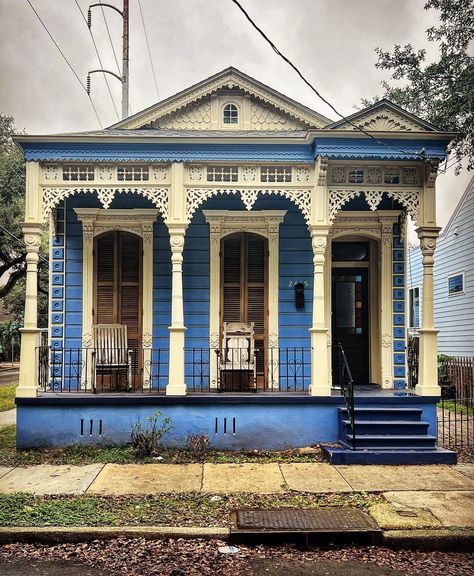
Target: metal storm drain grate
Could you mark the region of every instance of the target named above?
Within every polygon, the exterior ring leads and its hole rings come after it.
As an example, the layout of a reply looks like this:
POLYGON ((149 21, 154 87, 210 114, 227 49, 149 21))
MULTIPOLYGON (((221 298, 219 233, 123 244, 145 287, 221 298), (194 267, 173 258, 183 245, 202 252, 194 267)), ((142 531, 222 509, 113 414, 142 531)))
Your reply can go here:
POLYGON ((287 508, 270 510, 256 509, 237 510, 234 517, 237 531, 242 532, 254 532, 258 531, 275 532, 328 532, 332 533, 345 532, 372 532, 380 530, 372 518, 361 511, 349 508, 324 508, 311 510, 291 509, 287 508))

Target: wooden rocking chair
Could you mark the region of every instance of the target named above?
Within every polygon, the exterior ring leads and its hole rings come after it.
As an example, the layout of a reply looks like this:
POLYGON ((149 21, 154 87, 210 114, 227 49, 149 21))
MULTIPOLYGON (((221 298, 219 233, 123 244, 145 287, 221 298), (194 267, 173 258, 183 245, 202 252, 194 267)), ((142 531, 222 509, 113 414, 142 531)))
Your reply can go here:
POLYGON ((222 348, 219 355, 220 389, 227 391, 233 391, 256 390, 256 360, 255 356, 256 352, 254 345, 254 323, 229 322, 223 324, 223 329, 222 348))
POLYGON ((121 374, 125 374, 127 383, 126 390, 130 391, 132 387, 133 350, 128 349, 127 326, 118 324, 99 324, 92 327, 93 344, 92 357, 93 379, 93 388, 95 393, 97 390, 97 375, 100 374, 102 378, 102 389, 104 388, 103 383, 109 378, 109 388, 112 388, 112 380, 114 376, 117 384, 116 388, 120 389, 121 374))

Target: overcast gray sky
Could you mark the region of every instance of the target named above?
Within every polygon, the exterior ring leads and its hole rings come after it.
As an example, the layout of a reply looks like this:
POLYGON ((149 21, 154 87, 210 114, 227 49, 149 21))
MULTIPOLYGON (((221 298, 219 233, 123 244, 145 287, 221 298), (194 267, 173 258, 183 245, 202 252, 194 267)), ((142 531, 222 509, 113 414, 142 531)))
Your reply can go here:
MULTIPOLYGON (((393 45, 411 43, 420 48, 425 47, 433 58, 436 54, 433 45, 426 41, 425 29, 437 23, 437 12, 423 10, 425 0, 240 0, 246 9, 285 55, 294 61, 327 99, 345 116, 353 113, 363 97, 372 97, 380 93, 380 83, 387 75, 376 69, 375 46, 391 49, 393 45)), ((141 0, 142 7, 158 82, 159 98, 163 99, 231 65, 331 118, 335 116, 257 34, 230 0, 141 0)), ((95 129, 99 127, 86 93, 63 60, 25 0, 0 0, 0 112, 13 116, 17 127, 33 134, 95 129)), ((30 0, 85 85, 88 70, 99 67, 89 32, 74 0, 30 0)), ((130 102, 133 113, 158 101, 141 22, 138 0, 130 0, 130 102)), ((472 174, 464 170, 457 178, 452 170, 438 178, 438 222, 445 225, 472 174)), ((93 10, 93 31, 104 66, 118 72, 100 7, 93 10)), ((102 75, 93 76, 93 96, 103 127, 118 121, 102 75)), ((109 27, 119 62, 121 54, 121 18, 113 10, 106 9, 109 27)), ((110 83, 117 108, 120 114, 120 82, 111 78, 110 83)), ((76 0, 85 14, 89 4, 88 0, 76 0)), ((122 0, 108 0, 120 8, 122 0)))

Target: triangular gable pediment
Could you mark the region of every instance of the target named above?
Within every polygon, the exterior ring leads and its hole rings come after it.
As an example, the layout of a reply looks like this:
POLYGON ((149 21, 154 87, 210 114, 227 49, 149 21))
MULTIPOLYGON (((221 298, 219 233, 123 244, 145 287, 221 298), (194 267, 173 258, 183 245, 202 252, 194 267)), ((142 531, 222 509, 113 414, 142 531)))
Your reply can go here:
POLYGON ((143 128, 197 130, 218 130, 222 128, 215 110, 220 112, 222 104, 227 100, 231 102, 235 101, 244 112, 238 126, 233 127, 240 130, 257 130, 276 131, 305 130, 311 128, 322 128, 331 123, 329 119, 306 107, 233 68, 229 68, 163 101, 116 124, 110 128, 133 129, 143 128))
POLYGON ((438 130, 434 126, 397 106, 388 100, 382 100, 375 104, 348 117, 352 124, 343 119, 327 127, 328 129, 347 130, 356 130, 352 123, 364 130, 379 132, 432 132, 438 130))

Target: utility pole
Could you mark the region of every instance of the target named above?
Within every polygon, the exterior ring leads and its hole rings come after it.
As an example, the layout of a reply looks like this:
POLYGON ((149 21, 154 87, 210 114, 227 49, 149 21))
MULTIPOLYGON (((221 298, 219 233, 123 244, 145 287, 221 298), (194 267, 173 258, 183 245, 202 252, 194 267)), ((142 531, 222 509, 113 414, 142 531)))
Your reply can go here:
POLYGON ((123 0, 123 10, 122 14, 123 20, 123 48, 122 71, 123 78, 122 85, 122 119, 128 118, 129 98, 129 0, 123 0))
POLYGON ((90 29, 92 26, 92 14, 91 9, 95 7, 109 8, 121 15, 123 22, 122 47, 122 77, 110 70, 100 69, 92 70, 88 72, 87 83, 87 92, 90 93, 91 82, 90 75, 94 73, 106 73, 111 75, 118 79, 122 84, 122 119, 128 118, 129 100, 129 0, 123 0, 123 9, 121 10, 111 4, 99 2, 90 5, 88 11, 88 17, 87 22, 90 29))

